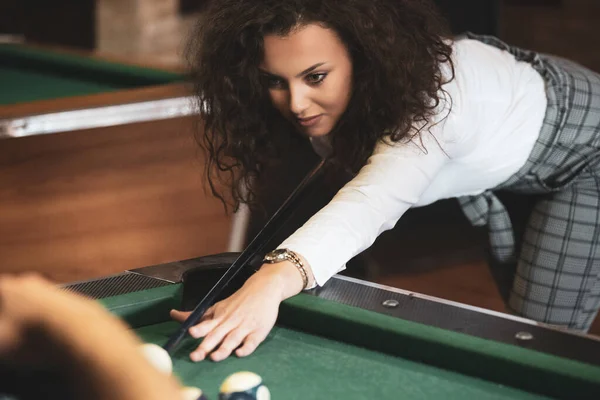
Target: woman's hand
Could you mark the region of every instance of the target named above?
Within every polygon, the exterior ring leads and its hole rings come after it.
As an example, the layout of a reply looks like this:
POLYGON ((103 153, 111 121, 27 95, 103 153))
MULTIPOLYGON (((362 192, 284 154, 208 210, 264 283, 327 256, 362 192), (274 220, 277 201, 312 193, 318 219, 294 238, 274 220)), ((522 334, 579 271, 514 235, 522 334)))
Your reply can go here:
MULTIPOLYGON (((209 355, 213 361, 220 361, 227 358, 233 351, 239 358, 250 354, 264 341, 276 322, 280 303, 284 300, 302 291, 302 277, 296 267, 290 261, 276 264, 267 264, 247 280, 243 286, 233 295, 209 308, 200 323, 189 329, 190 335, 195 338, 204 338, 198 348, 189 355, 193 361, 201 361, 209 355)), ((182 322, 189 316, 190 312, 184 312, 173 310, 171 314, 172 318, 182 322)))

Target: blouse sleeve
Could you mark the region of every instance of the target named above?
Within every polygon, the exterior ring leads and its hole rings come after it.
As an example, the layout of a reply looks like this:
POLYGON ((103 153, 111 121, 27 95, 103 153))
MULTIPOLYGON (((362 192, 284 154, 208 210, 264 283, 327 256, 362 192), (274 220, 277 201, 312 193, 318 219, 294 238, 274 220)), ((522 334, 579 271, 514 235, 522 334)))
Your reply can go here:
POLYGON ((434 131, 430 132, 423 131, 421 137, 413 140, 394 143, 379 143, 366 164, 355 177, 340 190, 331 201, 281 244, 278 248, 287 248, 303 256, 311 268, 317 285, 323 285, 334 275, 344 269, 347 261, 372 245, 377 237, 383 232, 392 228, 406 211, 415 204, 439 171, 449 159, 445 146, 436 139, 434 131))

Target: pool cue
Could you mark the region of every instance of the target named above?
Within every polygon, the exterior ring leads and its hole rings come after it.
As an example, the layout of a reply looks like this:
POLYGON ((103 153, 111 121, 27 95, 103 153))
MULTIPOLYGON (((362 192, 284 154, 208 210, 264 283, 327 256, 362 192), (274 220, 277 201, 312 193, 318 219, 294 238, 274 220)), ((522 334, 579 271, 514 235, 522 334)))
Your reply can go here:
POLYGON ((260 252, 271 238, 277 233, 284 223, 292 214, 298 203, 302 200, 309 194, 310 190, 308 190, 312 185, 323 173, 326 161, 322 160, 305 177, 302 181, 280 207, 246 248, 230 266, 219 280, 198 304, 187 319, 185 320, 176 332, 171 336, 163 347, 170 355, 192 326, 196 325, 215 300, 236 275, 260 252))

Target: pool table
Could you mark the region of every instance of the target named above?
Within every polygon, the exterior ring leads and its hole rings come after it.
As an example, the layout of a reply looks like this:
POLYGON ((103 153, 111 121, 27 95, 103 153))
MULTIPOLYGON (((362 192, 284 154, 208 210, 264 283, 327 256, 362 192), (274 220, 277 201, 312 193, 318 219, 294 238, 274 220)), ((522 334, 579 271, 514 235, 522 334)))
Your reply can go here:
POLYGON ((0 105, 4 105, 44 100, 53 100, 59 98, 95 94, 140 87, 173 83, 182 81, 185 77, 180 73, 172 72, 164 70, 131 65, 75 54, 25 45, 8 43, 0 45, 0 105))
MULTIPOLYGON (((480 399, 600 399, 600 341, 592 337, 564 332, 526 320, 379 285, 339 275, 330 280, 324 287, 304 293, 282 303, 277 324, 265 342, 250 356, 242 359, 234 357, 218 363, 210 362, 192 363, 187 356, 197 343, 187 337, 174 352, 174 373, 184 384, 200 387, 212 399, 216 399, 220 383, 232 372, 247 370, 260 374, 271 390, 273 399, 480 399)), ((178 326, 168 318, 168 310, 174 307, 191 309, 236 258, 237 253, 224 253, 183 261, 142 268, 99 279, 68 284, 63 288, 97 299, 111 312, 125 320, 143 341, 163 344, 178 326)), ((237 288, 250 273, 243 271, 222 297, 226 296, 237 288)))
POLYGON ((23 44, 6 43, 0 45, 0 119, 0 137, 16 137, 63 132, 72 130, 152 120, 190 114, 188 93, 177 90, 173 93, 168 93, 170 86, 178 87, 187 83, 187 77, 184 73, 123 63, 65 51, 60 51, 23 44))

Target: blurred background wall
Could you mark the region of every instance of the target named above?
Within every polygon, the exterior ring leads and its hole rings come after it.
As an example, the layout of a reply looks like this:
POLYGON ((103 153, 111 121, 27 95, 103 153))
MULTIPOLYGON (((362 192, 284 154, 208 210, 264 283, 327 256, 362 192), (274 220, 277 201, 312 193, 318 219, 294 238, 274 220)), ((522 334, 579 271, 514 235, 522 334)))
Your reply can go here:
MULTIPOLYGON (((3 0, 0 5, 0 33, 24 34, 30 41, 59 45, 70 46, 112 54, 122 54, 144 58, 160 59, 165 62, 178 62, 186 35, 198 15, 210 0, 3 0)), ((468 29, 479 32, 494 33, 514 44, 573 58, 595 69, 600 69, 600 36, 597 30, 600 19, 600 1, 594 0, 435 0, 458 31, 468 29)))

